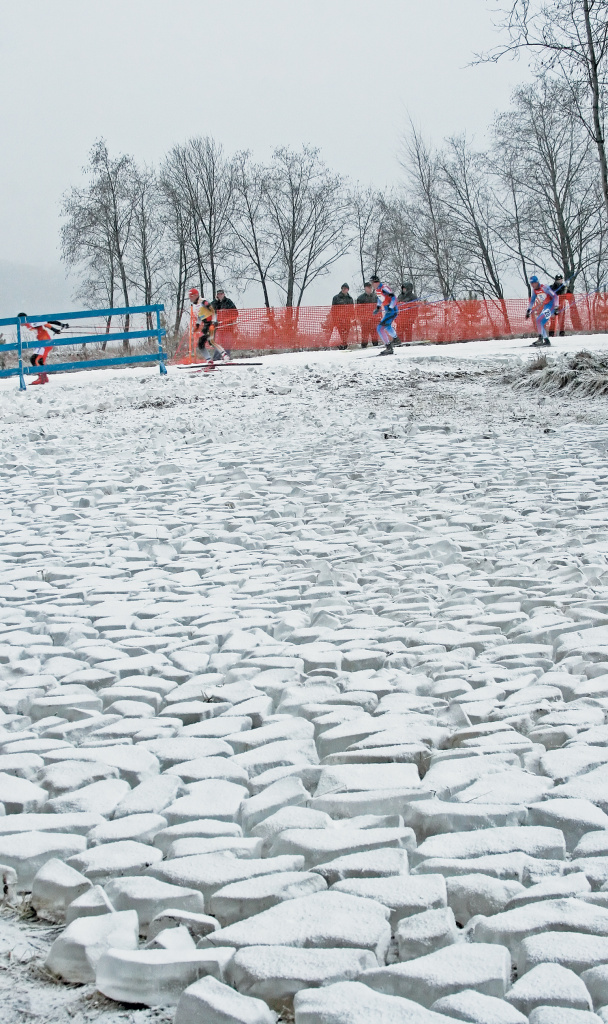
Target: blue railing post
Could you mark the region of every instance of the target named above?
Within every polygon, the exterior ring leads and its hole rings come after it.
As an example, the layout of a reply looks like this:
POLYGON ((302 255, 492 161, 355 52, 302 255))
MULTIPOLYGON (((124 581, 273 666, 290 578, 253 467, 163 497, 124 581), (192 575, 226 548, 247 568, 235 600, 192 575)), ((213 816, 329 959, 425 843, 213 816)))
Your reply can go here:
POLYGON ((160 310, 156 309, 156 321, 157 325, 156 330, 158 344, 159 364, 159 369, 161 376, 167 374, 167 369, 163 360, 162 337, 162 332, 160 314, 160 310))
POLYGON ((20 390, 25 392, 26 386, 23 370, 22 345, 21 328, 21 318, 18 318, 16 323, 18 351, 18 361, 20 385, 20 390))

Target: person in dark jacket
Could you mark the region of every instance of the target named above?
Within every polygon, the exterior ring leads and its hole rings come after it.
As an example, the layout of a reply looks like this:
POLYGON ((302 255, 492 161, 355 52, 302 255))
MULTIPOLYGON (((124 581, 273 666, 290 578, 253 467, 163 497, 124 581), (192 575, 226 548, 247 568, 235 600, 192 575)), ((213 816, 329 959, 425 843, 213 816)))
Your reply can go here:
POLYGON ((337 329, 341 342, 338 348, 343 349, 347 348, 348 340, 354 316, 354 301, 349 292, 349 285, 345 282, 341 287, 340 292, 335 295, 332 300, 332 307, 328 326, 329 332, 328 343, 331 338, 334 328, 337 329))
POLYGON ((551 288, 558 297, 559 304, 556 307, 552 317, 548 335, 553 338, 559 330, 559 336, 565 336, 565 332, 564 327, 565 323, 566 303, 566 285, 562 274, 556 274, 552 283, 551 288))
POLYGON ((401 290, 397 298, 399 303, 417 302, 418 298, 414 293, 413 288, 413 284, 410 282, 401 283, 401 290))
POLYGON ((407 305, 419 302, 414 292, 412 282, 403 282, 397 300, 399 305, 406 305, 406 309, 400 311, 397 326, 402 328, 403 337, 402 342, 409 345, 412 341, 412 332, 415 315, 415 307, 407 305))
POLYGON ((216 300, 211 304, 216 314, 217 322, 218 337, 225 349, 230 350, 234 341, 235 329, 236 323, 238 316, 238 311, 234 302, 226 296, 223 289, 218 289, 216 293, 216 300))
POLYGON ((376 305, 376 296, 370 282, 365 282, 364 287, 364 291, 357 297, 357 306, 364 307, 357 310, 357 316, 359 321, 361 333, 361 348, 367 348, 369 341, 374 346, 378 346, 378 340, 373 319, 373 310, 376 305))

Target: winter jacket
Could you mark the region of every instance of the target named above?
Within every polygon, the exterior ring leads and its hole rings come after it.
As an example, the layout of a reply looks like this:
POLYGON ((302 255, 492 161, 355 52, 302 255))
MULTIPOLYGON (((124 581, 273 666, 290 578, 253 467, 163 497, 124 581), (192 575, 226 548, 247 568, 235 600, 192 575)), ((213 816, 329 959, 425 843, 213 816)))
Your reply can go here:
POLYGON ((214 300, 212 304, 213 308, 216 312, 223 310, 232 310, 236 311, 238 316, 237 307, 231 299, 225 297, 221 300, 214 300))
POLYGON ((354 305, 354 300, 350 294, 345 294, 341 291, 335 295, 332 300, 332 306, 347 305, 354 305))
POLYGON ((376 296, 373 292, 369 294, 364 291, 364 292, 359 295, 357 299, 357 304, 376 304, 377 300, 376 296))
POLYGON ((414 294, 413 289, 407 290, 402 289, 399 294, 397 299, 398 303, 405 303, 414 302, 418 301, 418 297, 414 294))

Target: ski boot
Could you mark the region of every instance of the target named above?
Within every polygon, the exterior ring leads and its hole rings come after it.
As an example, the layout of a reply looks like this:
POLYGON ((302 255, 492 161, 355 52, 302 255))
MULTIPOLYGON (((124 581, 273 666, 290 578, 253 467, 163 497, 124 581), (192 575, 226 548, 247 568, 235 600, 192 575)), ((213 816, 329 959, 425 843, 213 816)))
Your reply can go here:
POLYGON ((48 383, 48 375, 42 372, 35 380, 31 381, 30 386, 35 385, 48 383))
POLYGON ((392 343, 386 345, 384 349, 377 355, 381 356, 385 356, 394 354, 394 351, 392 343))
POLYGON ((542 347, 543 343, 543 336, 539 334, 537 338, 534 342, 531 343, 530 347, 542 347))

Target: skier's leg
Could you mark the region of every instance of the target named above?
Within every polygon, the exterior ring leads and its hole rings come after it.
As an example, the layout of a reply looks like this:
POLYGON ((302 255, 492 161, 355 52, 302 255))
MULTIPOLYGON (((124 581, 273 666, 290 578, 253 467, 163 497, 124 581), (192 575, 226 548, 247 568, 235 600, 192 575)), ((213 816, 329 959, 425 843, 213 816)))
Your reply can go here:
POLYGON ((42 384, 48 382, 48 375, 44 373, 44 355, 40 353, 35 353, 30 358, 31 367, 39 367, 39 374, 37 378, 30 383, 32 384, 42 384))
POLYGON ((393 326, 393 322, 396 316, 396 311, 392 310, 387 310, 383 316, 380 323, 377 328, 378 335, 384 344, 384 353, 392 354, 393 350, 393 341, 396 336, 396 332, 393 326))
POLYGON ((539 342, 544 345, 550 345, 551 343, 548 337, 546 329, 546 325, 551 317, 551 308, 547 303, 541 310, 539 314, 536 318, 536 322, 539 338, 539 342))
POLYGON ((386 328, 388 333, 393 340, 397 338, 397 332, 395 326, 395 322, 397 318, 399 310, 395 309, 390 311, 385 318, 386 324, 386 328))

